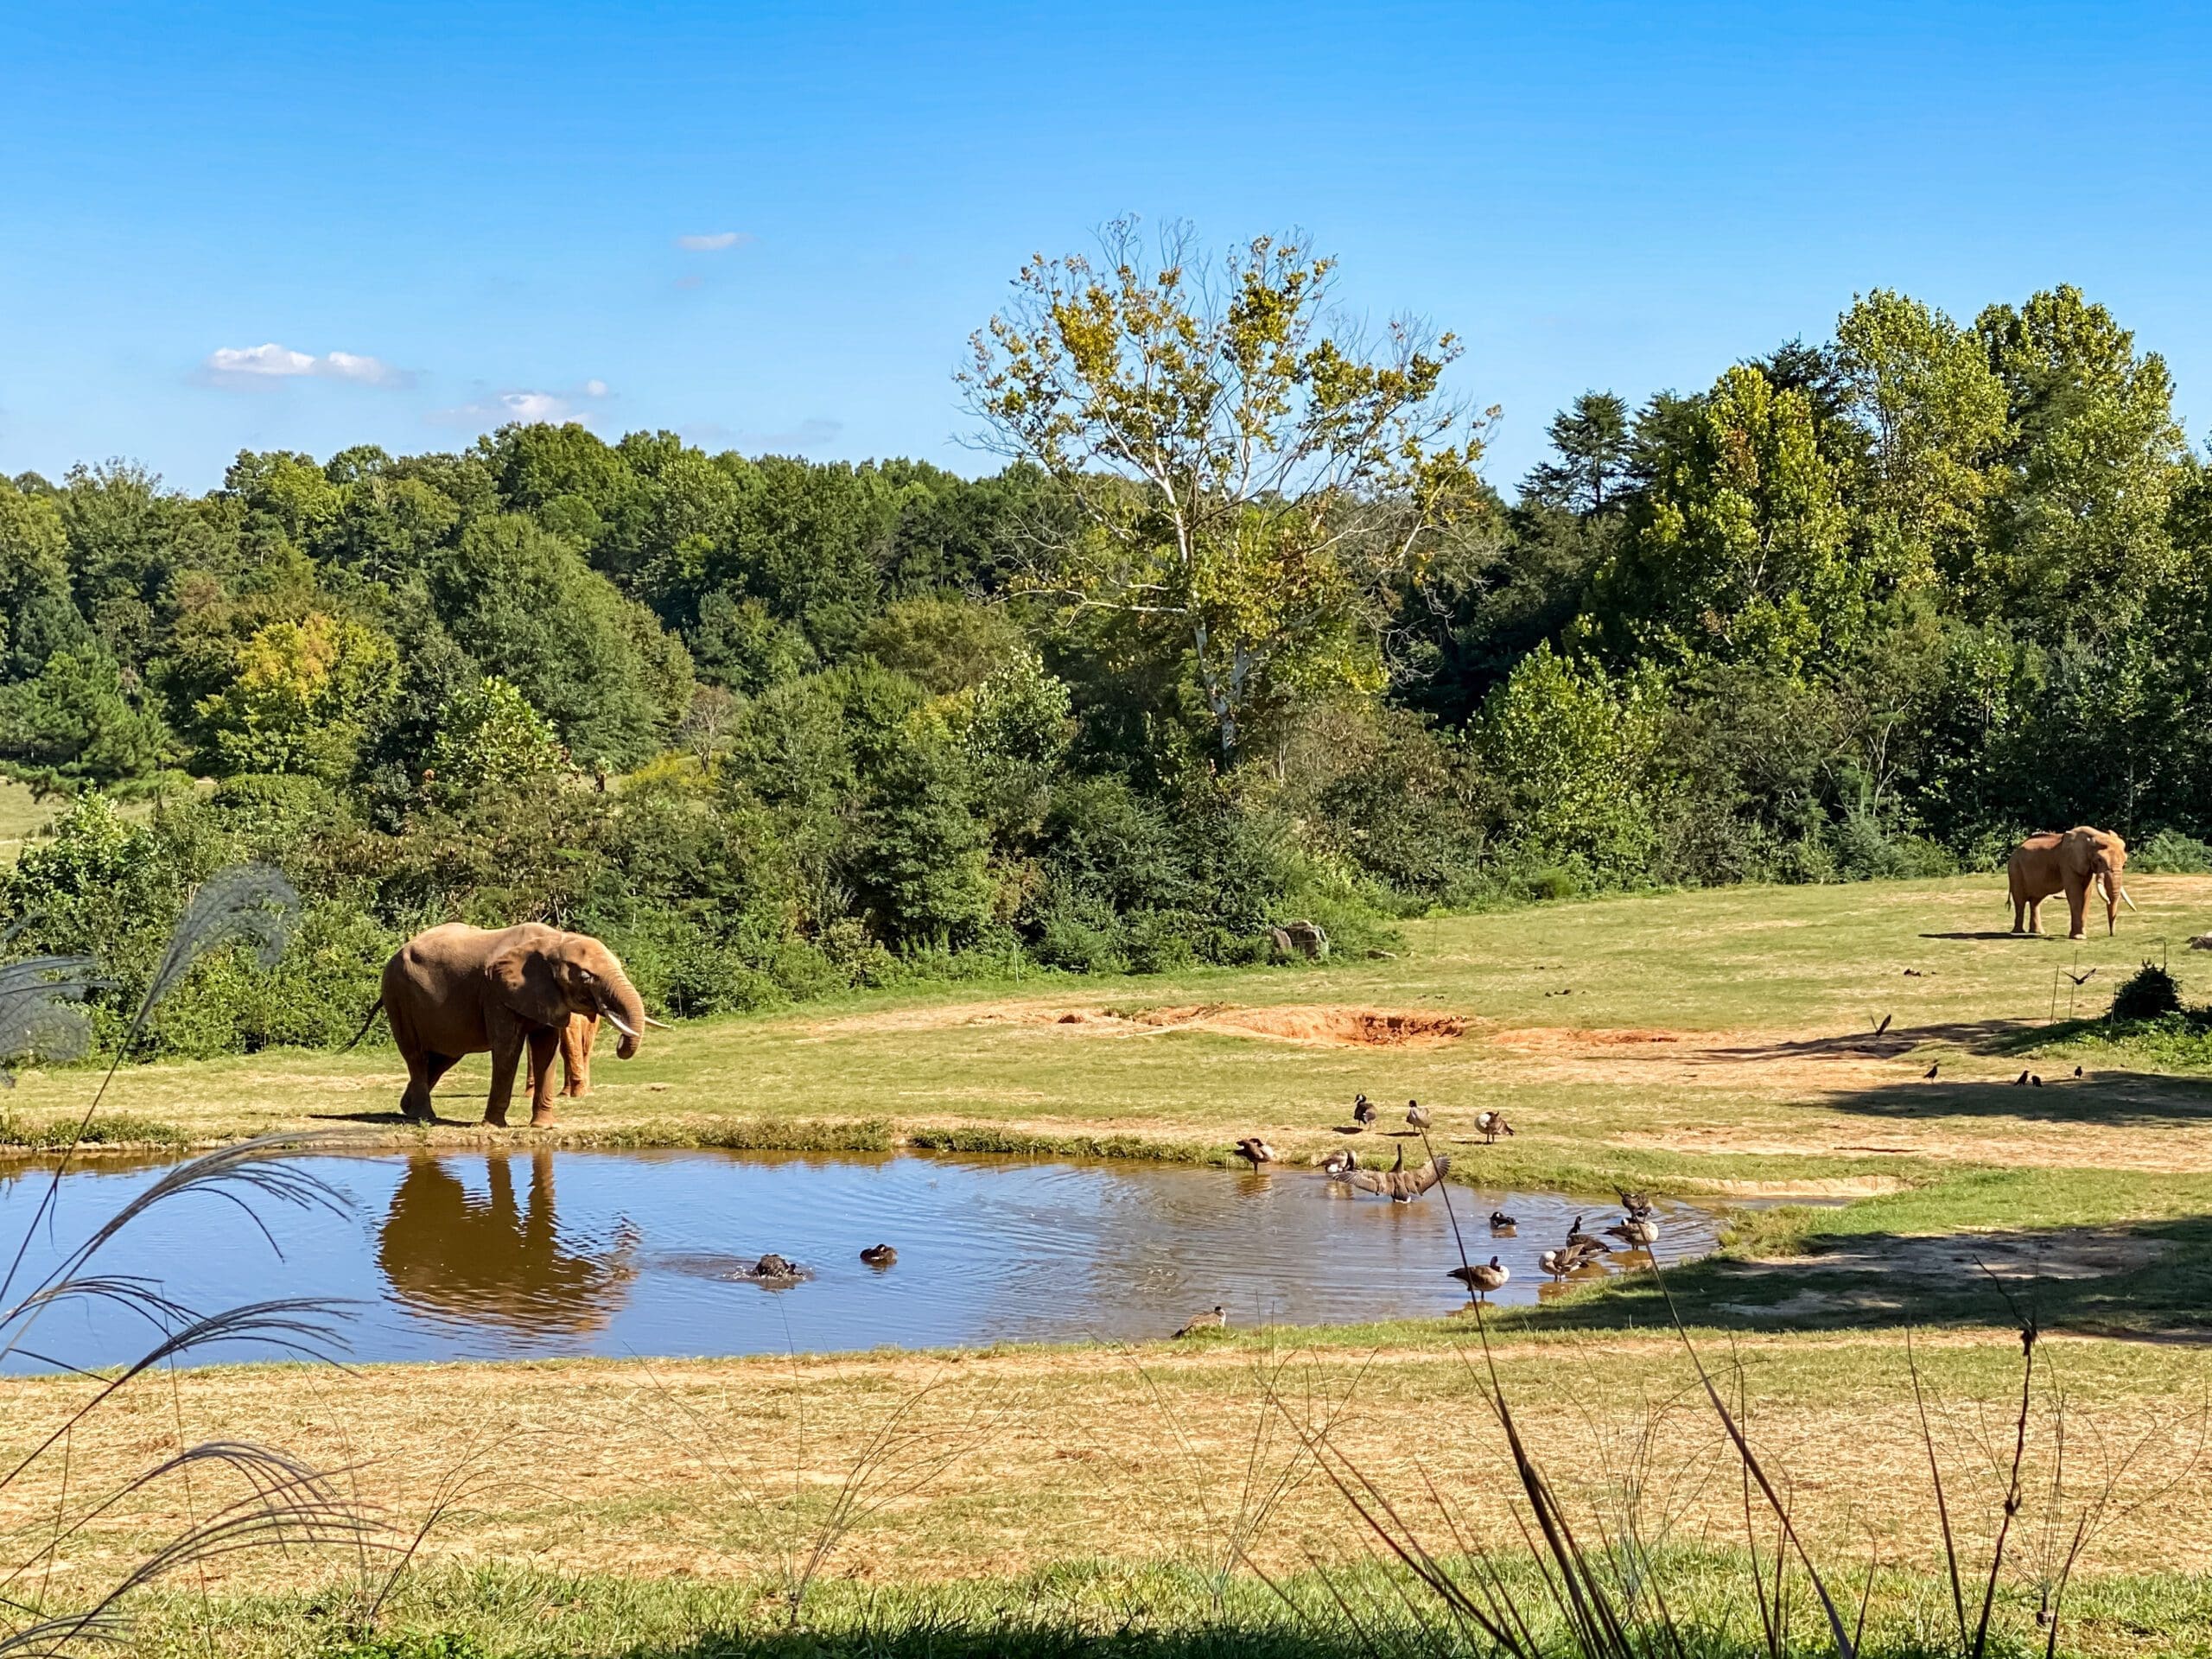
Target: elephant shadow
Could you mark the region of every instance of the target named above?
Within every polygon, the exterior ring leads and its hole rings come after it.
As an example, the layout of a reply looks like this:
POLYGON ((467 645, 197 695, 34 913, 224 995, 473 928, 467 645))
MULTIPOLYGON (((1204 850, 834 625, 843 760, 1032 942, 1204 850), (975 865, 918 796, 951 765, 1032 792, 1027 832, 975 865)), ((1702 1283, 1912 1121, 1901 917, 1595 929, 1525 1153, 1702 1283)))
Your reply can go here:
POLYGON ((378 1234, 378 1262, 394 1295, 412 1308, 443 1319, 491 1325, 528 1338, 578 1334, 601 1329, 621 1306, 636 1272, 637 1233, 625 1222, 607 1246, 586 1249, 562 1233, 556 1215, 553 1153, 532 1154, 527 1193, 518 1203, 510 1154, 486 1154, 488 1197, 473 1196, 448 1166, 455 1160, 426 1154, 410 1160, 378 1234))

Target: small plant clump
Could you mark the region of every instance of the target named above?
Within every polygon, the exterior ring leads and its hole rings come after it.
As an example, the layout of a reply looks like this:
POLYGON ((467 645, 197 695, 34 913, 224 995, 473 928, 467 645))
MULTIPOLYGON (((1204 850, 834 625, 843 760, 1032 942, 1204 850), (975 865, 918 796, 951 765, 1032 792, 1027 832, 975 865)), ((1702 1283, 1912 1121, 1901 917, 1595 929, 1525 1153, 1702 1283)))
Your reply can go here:
POLYGON ((2147 962, 2116 990, 2109 1015, 2115 1021, 2141 1021, 2158 1019, 2182 1012, 2183 1007, 2178 983, 2165 968, 2147 962))

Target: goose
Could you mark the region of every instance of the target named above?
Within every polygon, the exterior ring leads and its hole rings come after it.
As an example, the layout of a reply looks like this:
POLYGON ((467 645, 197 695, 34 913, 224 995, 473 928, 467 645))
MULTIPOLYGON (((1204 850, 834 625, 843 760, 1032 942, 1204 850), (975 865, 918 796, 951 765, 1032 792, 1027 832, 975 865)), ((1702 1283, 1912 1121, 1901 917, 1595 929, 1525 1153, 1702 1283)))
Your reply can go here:
POLYGON ((1421 1106, 1416 1100, 1409 1099, 1405 1116, 1405 1122, 1415 1130, 1425 1131, 1432 1126, 1432 1116, 1429 1109, 1421 1106))
POLYGON ((1484 1136, 1486 1143, 1494 1143, 1499 1135, 1511 1135, 1516 1133, 1501 1111, 1487 1110, 1477 1114, 1474 1119, 1474 1126, 1477 1131, 1484 1136))
POLYGON ((1331 1151, 1325 1156, 1321 1166, 1325 1173, 1332 1179, 1340 1179, 1359 1166, 1356 1152, 1347 1147, 1331 1151))
POLYGON ((1184 1338, 1201 1331, 1225 1329, 1226 1324, 1225 1305, 1216 1305, 1211 1310, 1198 1313, 1191 1317, 1174 1334, 1177 1338, 1184 1338))
POLYGON ((880 1243, 863 1249, 859 1252, 861 1261, 872 1268, 884 1269, 894 1265, 897 1260, 897 1251, 888 1244, 880 1243))
POLYGON ((1234 1147, 1235 1154, 1256 1166, 1262 1164, 1277 1161, 1277 1154, 1269 1144, 1257 1136, 1249 1136, 1238 1140, 1234 1147))
POLYGON ((1632 1216, 1605 1230, 1607 1236, 1621 1239, 1630 1248, 1647 1249, 1657 1241, 1658 1230, 1656 1223, 1646 1216, 1632 1216))
POLYGON ((1408 1203, 1421 1196, 1442 1180, 1449 1167, 1449 1156, 1436 1156, 1416 1169, 1404 1169, 1402 1144, 1396 1164, 1388 1172, 1352 1171, 1345 1179, 1357 1189, 1385 1196, 1398 1203, 1408 1203))
POLYGON ((1470 1264, 1450 1269, 1448 1275, 1462 1281, 1478 1300, 1485 1299, 1487 1294, 1502 1287, 1510 1277, 1510 1269, 1503 1265, 1499 1257, 1494 1255, 1487 1264, 1470 1264))
POLYGON ((1489 1225, 1492 1230, 1511 1230, 1517 1227, 1516 1218, 1501 1211, 1493 1211, 1489 1218, 1489 1225))
POLYGON ((1559 1249, 1541 1251, 1537 1259, 1537 1265, 1545 1274, 1555 1279, 1566 1276, 1573 1268, 1567 1252, 1559 1249))
POLYGON ((1352 1115, 1356 1122, 1363 1127, 1373 1124, 1379 1116, 1379 1109, 1362 1093, 1356 1096, 1352 1115))
POLYGON ((1647 1193, 1640 1190, 1635 1191, 1615 1189, 1624 1210, 1630 1217, 1649 1218, 1653 1213, 1653 1207, 1647 1193))

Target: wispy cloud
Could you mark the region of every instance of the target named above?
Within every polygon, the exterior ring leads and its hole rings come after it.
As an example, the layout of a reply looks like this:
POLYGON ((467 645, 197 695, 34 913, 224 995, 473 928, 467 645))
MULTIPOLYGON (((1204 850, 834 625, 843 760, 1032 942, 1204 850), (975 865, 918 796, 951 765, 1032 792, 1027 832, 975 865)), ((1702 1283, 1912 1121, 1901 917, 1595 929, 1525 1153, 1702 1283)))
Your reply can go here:
POLYGON ((842 433, 843 422, 826 417, 813 417, 800 421, 792 428, 779 431, 737 431, 718 423, 696 423, 682 428, 682 435, 701 448, 734 449, 747 454, 798 454, 833 442, 842 433))
POLYGON ((489 428, 514 424, 590 423, 596 413, 587 404, 613 396, 607 383, 595 377, 567 391, 519 387, 488 394, 465 404, 432 411, 426 418, 435 423, 489 428))
POLYGON ((698 252, 724 251, 745 245, 755 239, 748 234, 733 231, 724 231, 716 232, 684 234, 675 238, 675 245, 685 251, 698 252))
POLYGON ((322 378, 374 387, 396 388, 411 385, 414 376, 373 356, 336 350, 320 356, 271 342, 248 347, 223 346, 210 353, 200 365, 200 378, 211 384, 234 388, 264 386, 279 380, 299 378, 322 378))

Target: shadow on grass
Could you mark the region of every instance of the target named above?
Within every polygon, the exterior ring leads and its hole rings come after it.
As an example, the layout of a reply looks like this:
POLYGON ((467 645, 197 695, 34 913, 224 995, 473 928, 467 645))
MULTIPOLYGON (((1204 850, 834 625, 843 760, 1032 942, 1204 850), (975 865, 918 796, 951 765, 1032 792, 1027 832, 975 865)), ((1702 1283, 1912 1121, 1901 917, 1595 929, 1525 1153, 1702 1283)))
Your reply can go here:
POLYGON ((2033 1038, 2039 1030, 2018 1019, 1993 1019, 1908 1027, 1895 1026, 1878 1033, 1872 1031, 1714 1049, 1711 1053, 1719 1059, 1749 1063, 1841 1057, 1897 1058, 1927 1043, 1946 1043, 1975 1052, 2005 1052, 2006 1046, 2033 1038))
MULTIPOLYGON (((2001 1081, 1937 1079, 1841 1094, 1821 1101, 1827 1109, 1894 1121, 1922 1121, 1953 1117, 2079 1124, 2091 1133, 2099 1125, 2133 1128, 2212 1123, 2212 1079, 2101 1069, 2095 1075, 2077 1079, 2064 1072, 2045 1077, 2042 1085, 2001 1081)), ((2085 1146, 2082 1162, 2088 1166, 2098 1162, 2094 1147, 2085 1146)))
MULTIPOLYGON (((1683 1319, 1690 1325, 1758 1330, 1885 1329, 1933 1325, 2012 1326, 2024 1309, 2050 1331, 2212 1344, 2212 1215, 2164 1219, 1929 1234, 1902 1230, 1846 1230, 1810 1217, 1808 1229, 1752 1255, 1715 1255, 1667 1269, 1667 1286, 1683 1319)), ((1657 1283, 1649 1273, 1627 1273, 1593 1295, 1513 1312, 1512 1318, 1553 1329, 1667 1329, 1669 1313, 1657 1283)))

